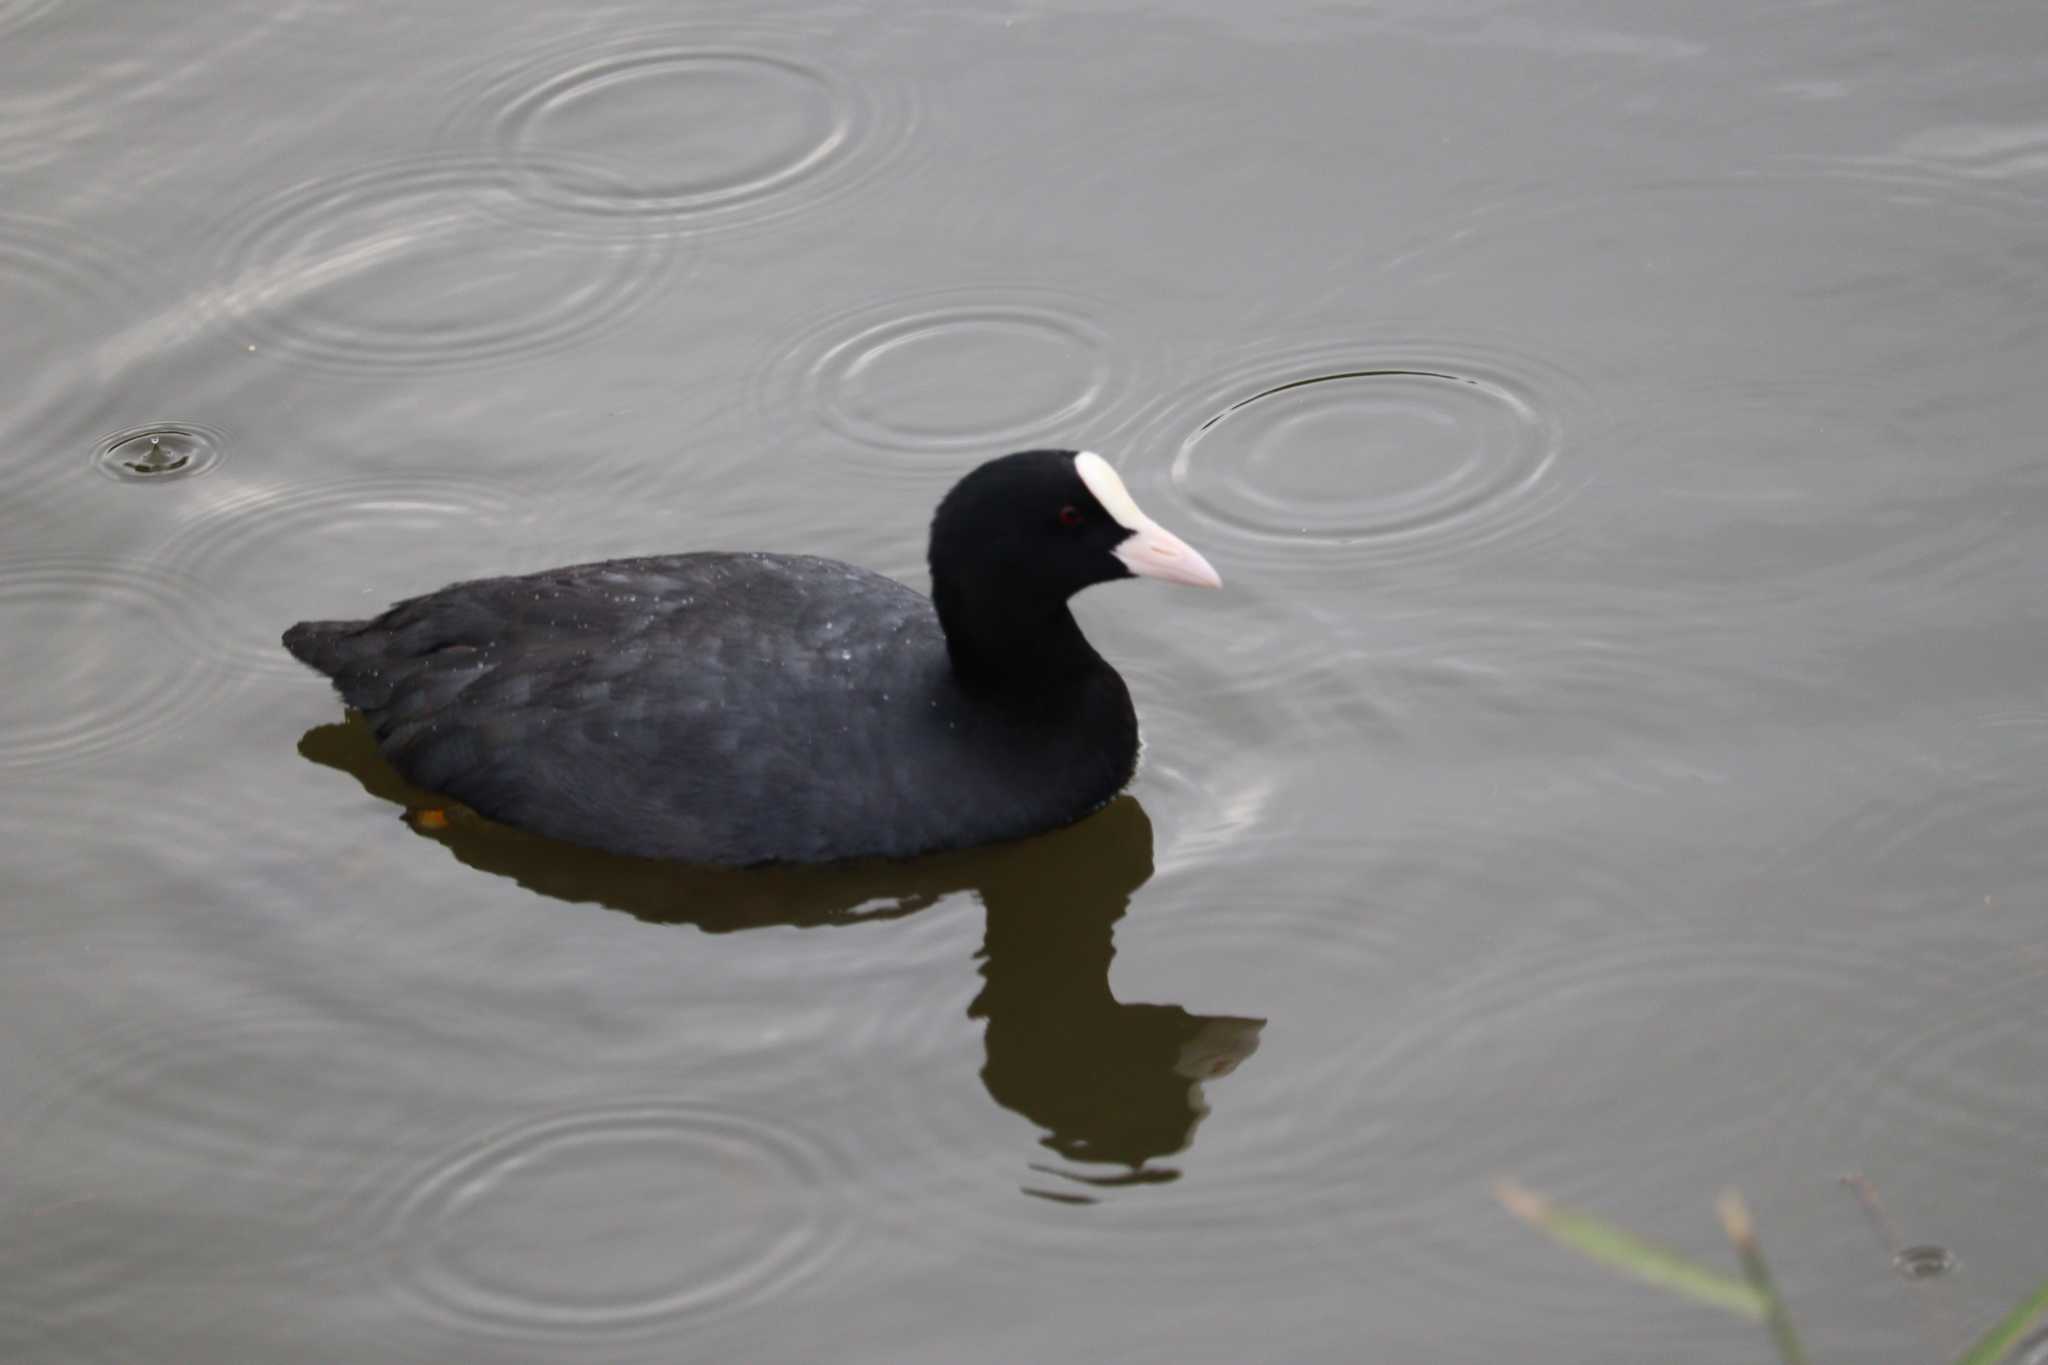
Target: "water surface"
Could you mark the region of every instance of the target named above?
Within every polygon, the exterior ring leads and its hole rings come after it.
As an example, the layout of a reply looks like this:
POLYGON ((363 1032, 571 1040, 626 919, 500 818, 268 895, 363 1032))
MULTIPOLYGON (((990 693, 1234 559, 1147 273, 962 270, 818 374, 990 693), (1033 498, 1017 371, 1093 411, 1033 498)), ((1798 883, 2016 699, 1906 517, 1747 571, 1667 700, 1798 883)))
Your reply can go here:
POLYGON ((0 695, 0 1219, 0 1355, 9 1360, 1754 1361, 1759 1334, 1577 1263, 1505 1216, 1488 1191, 1503 1173, 1711 1257, 1713 1195, 1742 1187, 1817 1355, 1914 1363, 1990 1320, 2046 1271, 2048 616, 2048 14, 2037 5, 1286 5, 416 5, 0 3, 0 637, 16 662, 0 695), (1049 442, 1103 450, 1145 506, 1217 563, 1222 595, 1120 585, 1079 609, 1138 697, 1148 749, 1130 796, 1054 837, 902 867, 735 877, 578 854, 460 818, 437 826, 275 637, 296 618, 353 615, 460 576, 712 546, 824 552, 921 582, 924 524, 950 480, 986 454, 1049 442), (1894 1237, 1839 1180, 1870 1180, 1894 1237))

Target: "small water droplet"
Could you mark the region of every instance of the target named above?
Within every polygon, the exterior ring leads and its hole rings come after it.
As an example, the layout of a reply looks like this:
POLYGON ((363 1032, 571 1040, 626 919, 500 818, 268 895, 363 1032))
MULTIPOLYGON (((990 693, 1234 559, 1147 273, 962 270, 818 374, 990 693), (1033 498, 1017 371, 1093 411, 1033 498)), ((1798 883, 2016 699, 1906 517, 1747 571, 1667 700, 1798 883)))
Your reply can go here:
POLYGON ((211 468, 219 460, 223 442, 217 434, 204 428, 179 424, 165 424, 118 433, 101 441, 95 451, 95 466, 108 476, 125 481, 158 481, 191 476, 211 468))
POLYGON ((1956 1258, 1947 1248, 1937 1245, 1928 1244, 1908 1247, 1898 1252, 1894 1258, 1895 1269, 1907 1280, 1921 1280, 1939 1277, 1949 1273, 1956 1267, 1956 1258))

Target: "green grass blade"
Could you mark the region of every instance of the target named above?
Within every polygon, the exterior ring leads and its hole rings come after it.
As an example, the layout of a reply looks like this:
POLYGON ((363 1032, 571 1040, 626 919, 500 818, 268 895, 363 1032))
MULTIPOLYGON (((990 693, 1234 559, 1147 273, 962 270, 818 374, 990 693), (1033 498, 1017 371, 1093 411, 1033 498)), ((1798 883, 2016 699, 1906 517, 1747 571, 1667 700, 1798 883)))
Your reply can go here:
POLYGON ((1702 1266, 1673 1251, 1651 1244, 1616 1226, 1596 1218, 1554 1205, 1550 1200, 1509 1180, 1496 1183, 1496 1195, 1508 1210, 1541 1229, 1560 1243, 1606 1266, 1684 1296, 1756 1322, 1766 1322, 1770 1306, 1765 1296, 1745 1281, 1702 1266))
POLYGON ((1958 1361, 1956 1365, 1998 1365, 2040 1317, 2048 1313, 2048 1282, 2044 1282, 2025 1300, 1984 1336, 1958 1361))
POLYGON ((1755 1234, 1754 1221, 1745 1203, 1737 1192, 1728 1189, 1719 1199, 1717 1209, 1725 1231, 1736 1250, 1747 1280, 1766 1305, 1765 1322, 1784 1365, 1805 1365, 1806 1357, 1783 1300, 1768 1269, 1755 1234))

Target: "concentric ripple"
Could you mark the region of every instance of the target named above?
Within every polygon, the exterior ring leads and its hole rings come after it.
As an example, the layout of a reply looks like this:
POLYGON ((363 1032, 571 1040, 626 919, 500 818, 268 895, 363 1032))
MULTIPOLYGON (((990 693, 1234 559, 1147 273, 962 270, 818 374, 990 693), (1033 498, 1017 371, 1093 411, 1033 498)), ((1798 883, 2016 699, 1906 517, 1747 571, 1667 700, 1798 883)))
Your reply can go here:
POLYGON ((1297 379, 1236 403, 1183 445, 1173 471, 1197 503, 1221 518, 1275 533, 1341 540, 1399 536, 1461 514, 1499 495, 1499 485, 1523 482, 1539 474, 1545 454, 1537 414, 1511 393, 1470 377, 1419 370, 1382 369, 1297 379))
POLYGON ((175 572, 82 556, 0 560, 0 634, 21 644, 34 666, 15 670, 9 686, 0 690, 0 769, 38 767, 80 761, 167 734, 217 701, 218 666, 204 646, 216 629, 211 600, 197 584, 175 572))
POLYGON ((874 90, 793 49, 793 35, 768 30, 709 27, 654 30, 540 53, 489 82, 456 120, 455 136, 479 138, 514 171, 519 190, 534 201, 581 217, 589 227, 626 234, 754 220, 815 204, 866 176, 899 147, 913 119, 897 85, 874 90))
POLYGON ((491 484, 429 474, 353 478, 315 485, 251 484, 213 503, 166 543, 158 559, 181 577, 233 606, 213 621, 206 642, 209 655, 240 671, 297 674, 301 668, 277 644, 281 630, 304 615, 371 615, 399 597, 470 575, 504 540, 512 515, 513 498, 491 484), (352 584, 366 596, 322 605, 307 598, 307 583, 352 584), (402 565, 402 575, 378 586, 373 574, 375 565, 402 565), (278 573, 280 563, 293 564, 292 574, 278 573))
POLYGON ((163 423, 119 432, 100 441, 95 456, 94 465, 107 477, 126 482, 161 482, 201 475, 218 464, 225 442, 220 433, 205 427, 179 423, 163 423))
MULTIPOLYGON (((514 193, 515 176, 489 159, 440 159, 405 162, 304 183, 255 208, 226 252, 221 305, 256 341, 310 363, 358 371, 487 366, 564 348, 618 324, 655 295, 671 270, 674 244, 648 238, 597 243, 565 234, 514 193)), ((549 160, 541 164, 558 174, 603 180, 596 168, 549 160)))
POLYGON ((1175 405, 1180 432, 1166 475, 1174 496, 1252 553, 1326 564, 1333 554, 1351 559, 1408 558, 1467 549, 1527 523, 1540 511, 1563 441, 1562 412, 1573 401, 1572 385, 1543 364, 1477 347, 1420 341, 1321 344, 1260 355, 1189 390, 1175 405))
POLYGON ((1084 428, 1099 429, 1132 386, 1133 362, 1119 351, 1085 300, 1044 290, 986 289, 908 297, 833 317, 775 357, 760 400, 771 411, 795 403, 821 423, 864 446, 901 455, 937 457, 1010 448, 1041 441, 1080 440, 1084 428))
POLYGON ((394 1288, 428 1312, 469 1328, 510 1335, 589 1338, 652 1332, 727 1310, 765 1302, 816 1271, 845 1239, 839 1200, 825 1155, 794 1133, 736 1114, 687 1104, 619 1105, 525 1122, 449 1152, 400 1191, 382 1214, 377 1260, 394 1288))

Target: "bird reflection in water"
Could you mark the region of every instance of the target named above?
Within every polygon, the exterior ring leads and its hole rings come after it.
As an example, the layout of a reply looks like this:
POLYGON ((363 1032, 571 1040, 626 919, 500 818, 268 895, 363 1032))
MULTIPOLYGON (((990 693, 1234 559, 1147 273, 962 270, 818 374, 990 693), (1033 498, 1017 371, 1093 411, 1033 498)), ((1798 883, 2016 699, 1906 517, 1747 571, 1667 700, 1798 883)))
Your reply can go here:
POLYGON ((895 863, 776 867, 745 871, 688 867, 575 848, 493 824, 408 785, 380 757, 365 722, 352 713, 345 722, 316 726, 300 740, 303 757, 350 774, 372 795, 403 807, 414 831, 445 846, 458 860, 562 901, 598 903, 650 922, 691 925, 714 934, 768 926, 827 926, 906 917, 961 891, 974 891, 987 911, 980 990, 968 1014, 985 1022, 984 1084, 994 1101, 1044 1129, 1042 1144, 1082 1171, 1039 1164, 1033 1168, 1074 1183, 1064 1189, 1025 1192, 1064 1202, 1094 1202, 1086 1188, 1171 1181, 1178 1172, 1154 1162, 1186 1148, 1207 1108, 1202 1084, 1229 1072, 1256 1050, 1263 1019, 1193 1014, 1175 1005, 1123 1004, 1109 990, 1114 925, 1152 872, 1152 829, 1141 805, 1127 793, 1076 825, 1024 841, 895 863))

